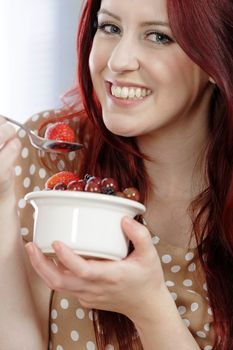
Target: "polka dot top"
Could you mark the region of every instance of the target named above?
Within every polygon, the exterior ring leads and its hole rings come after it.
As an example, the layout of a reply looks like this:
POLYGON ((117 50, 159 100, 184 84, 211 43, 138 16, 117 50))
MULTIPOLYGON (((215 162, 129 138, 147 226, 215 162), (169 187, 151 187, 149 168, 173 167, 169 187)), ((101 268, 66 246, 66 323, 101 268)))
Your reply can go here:
MULTIPOLYGON (((159 237, 152 234, 152 241, 157 250, 161 260, 167 286, 177 306, 178 311, 182 318, 184 323, 188 328, 199 345, 202 350, 212 350, 214 342, 213 319, 211 308, 208 303, 208 298, 207 287, 204 274, 197 258, 197 251, 194 249, 185 249, 169 245, 159 239, 159 237)), ((55 350, 97 350, 95 339, 93 324, 93 315, 91 310, 83 308, 75 297, 65 294, 61 294, 57 292, 52 292, 49 323, 50 334, 49 335, 50 349, 55 350)), ((25 241, 32 241, 33 219, 33 208, 25 202, 24 196, 27 192, 43 190, 46 179, 53 174, 47 170, 43 164, 43 156, 42 152, 35 149, 31 146, 25 131, 19 130, 18 135, 23 145, 21 153, 15 165, 15 171, 17 184, 16 189, 19 213, 21 221, 21 233, 25 241)), ((36 130, 41 121, 45 118, 52 118, 60 114, 61 110, 53 110, 34 115, 26 124, 33 130, 36 130)), ((57 159, 55 154, 49 155, 57 168, 57 172, 65 169, 65 162, 57 159)), ((67 156, 70 163, 74 162, 77 153, 72 152, 67 156)), ((116 350, 119 348, 114 344, 108 344, 105 350, 116 350)))

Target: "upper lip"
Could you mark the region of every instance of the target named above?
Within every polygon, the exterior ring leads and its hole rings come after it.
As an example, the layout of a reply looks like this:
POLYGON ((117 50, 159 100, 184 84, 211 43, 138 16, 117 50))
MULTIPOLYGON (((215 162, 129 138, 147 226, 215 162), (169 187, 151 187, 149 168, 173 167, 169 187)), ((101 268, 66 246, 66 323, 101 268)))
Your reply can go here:
POLYGON ((130 82, 114 80, 113 81, 107 80, 107 83, 110 83, 112 85, 122 87, 137 87, 143 89, 152 90, 149 88, 144 85, 132 82, 130 82))

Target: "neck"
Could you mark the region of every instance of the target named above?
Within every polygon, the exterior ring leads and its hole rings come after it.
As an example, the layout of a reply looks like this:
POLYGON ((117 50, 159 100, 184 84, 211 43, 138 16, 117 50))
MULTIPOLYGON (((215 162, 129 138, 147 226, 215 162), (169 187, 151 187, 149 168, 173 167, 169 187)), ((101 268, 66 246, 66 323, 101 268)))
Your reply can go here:
POLYGON ((150 178, 153 188, 152 196, 158 200, 168 201, 174 199, 183 200, 191 200, 206 186, 204 165, 205 155, 205 150, 207 145, 208 135, 208 131, 207 122, 203 123, 203 117, 201 121, 198 117, 194 119, 190 118, 186 123, 182 120, 168 130, 160 130, 150 135, 142 136, 138 139, 139 148, 145 154, 149 156, 150 160, 145 162, 146 168, 150 178))

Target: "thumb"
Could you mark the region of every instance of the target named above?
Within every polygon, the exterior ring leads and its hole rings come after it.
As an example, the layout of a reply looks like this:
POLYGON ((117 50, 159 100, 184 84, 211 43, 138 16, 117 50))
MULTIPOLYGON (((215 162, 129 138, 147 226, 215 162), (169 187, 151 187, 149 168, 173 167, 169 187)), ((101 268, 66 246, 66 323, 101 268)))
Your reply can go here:
POLYGON ((132 218, 127 216, 125 216, 122 220, 122 227, 125 234, 128 239, 132 242, 136 252, 140 255, 147 253, 153 248, 152 239, 151 241, 151 236, 147 228, 142 224, 138 222, 132 218))

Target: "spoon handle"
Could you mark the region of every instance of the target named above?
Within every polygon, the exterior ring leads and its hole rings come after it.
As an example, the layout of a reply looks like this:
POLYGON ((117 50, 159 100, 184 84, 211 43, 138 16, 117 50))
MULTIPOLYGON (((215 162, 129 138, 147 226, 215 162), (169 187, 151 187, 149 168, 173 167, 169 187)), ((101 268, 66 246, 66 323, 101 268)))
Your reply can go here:
POLYGON ((23 129, 27 132, 30 132, 29 129, 19 122, 8 117, 1 115, 0 116, 2 117, 7 121, 18 126, 23 129))

